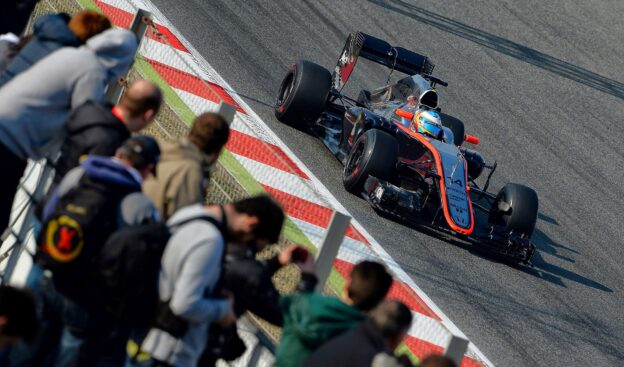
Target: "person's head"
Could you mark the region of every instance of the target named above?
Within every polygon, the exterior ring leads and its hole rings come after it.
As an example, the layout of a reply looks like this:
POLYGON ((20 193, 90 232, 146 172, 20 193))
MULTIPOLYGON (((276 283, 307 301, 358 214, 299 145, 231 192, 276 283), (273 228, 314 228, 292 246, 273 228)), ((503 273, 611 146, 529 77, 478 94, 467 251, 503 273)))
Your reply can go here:
POLYGON ((417 97, 413 95, 409 95, 407 98, 407 104, 410 106, 417 106, 418 104, 418 99, 417 97))
POLYGON ((110 28, 111 28, 111 23, 107 17, 93 10, 85 10, 77 13, 69 20, 68 25, 69 29, 74 33, 81 43, 85 43, 90 38, 110 28))
POLYGON ((130 132, 137 132, 147 127, 153 121, 161 107, 163 98, 161 91, 158 86, 147 80, 140 79, 131 83, 125 90, 120 100, 116 106, 121 114, 123 121, 130 132))
POLYGON ((253 243, 256 247, 256 250, 260 250, 268 245, 278 241, 282 226, 285 218, 283 210, 279 204, 267 195, 261 195, 244 199, 225 205, 224 208, 227 218, 227 223, 229 239, 232 243, 247 244, 253 243))
POLYGON ((382 336, 387 345, 390 350, 396 349, 406 335, 412 323, 412 312, 403 303, 393 300, 385 300, 374 309, 370 315, 370 319, 382 336))
POLYGON ((216 113, 208 112, 197 116, 189 133, 188 138, 205 156, 206 162, 210 165, 215 162, 229 137, 229 126, 223 117, 216 113))
POLYGON ((457 365, 449 358, 445 356, 441 355, 430 355, 421 361, 420 367, 456 367, 457 365))
POLYGON ((160 158, 160 149, 156 140, 151 137, 144 135, 135 135, 124 142, 124 143, 121 147, 117 149, 115 156, 118 159, 125 165, 133 168, 138 171, 143 179, 147 178, 150 174, 154 174, 156 166, 160 158))
POLYGON ((28 292, 4 285, 0 287, 0 348, 13 344, 20 340, 29 340, 33 338, 37 330, 37 318, 34 298, 28 292))
POLYGON ((389 290, 392 283, 392 277, 383 265, 377 262, 369 261, 362 261, 354 266, 342 297, 344 301, 364 312, 370 311, 380 303, 384 298, 389 290))
POLYGON ((427 135, 437 139, 441 138, 442 130, 442 126, 441 119, 438 113, 434 111, 429 110, 425 110, 418 113, 414 115, 414 122, 417 126, 417 129, 419 133, 427 135))

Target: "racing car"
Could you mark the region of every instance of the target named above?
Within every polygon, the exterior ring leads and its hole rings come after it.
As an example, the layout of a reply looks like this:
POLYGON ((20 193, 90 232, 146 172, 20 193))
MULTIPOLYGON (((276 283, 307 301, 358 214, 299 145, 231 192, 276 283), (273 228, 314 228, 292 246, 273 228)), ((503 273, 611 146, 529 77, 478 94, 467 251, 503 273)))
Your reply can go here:
POLYGON ((486 164, 483 156, 474 150, 466 148, 464 144, 479 144, 479 139, 465 132, 462 120, 441 113, 436 86, 449 86, 446 82, 432 75, 434 65, 430 58, 401 47, 394 47, 384 40, 359 32, 349 35, 333 73, 317 64, 303 59, 293 64, 280 85, 274 112, 277 120, 314 133, 344 166, 342 178, 345 189, 366 199, 378 212, 418 226, 429 228, 442 235, 458 237, 469 243, 482 246, 518 263, 529 264, 536 247, 531 241, 538 213, 538 198, 535 190, 520 184, 508 183, 497 193, 488 192, 490 180, 497 164, 486 164), (356 99, 347 96, 343 91, 360 57, 390 68, 390 76, 395 71, 408 75, 392 83, 373 90, 361 90, 356 99), (437 113, 442 117, 435 134, 425 134, 415 125, 417 117, 426 112, 437 113), (482 188, 476 181, 486 171, 490 171, 482 188))

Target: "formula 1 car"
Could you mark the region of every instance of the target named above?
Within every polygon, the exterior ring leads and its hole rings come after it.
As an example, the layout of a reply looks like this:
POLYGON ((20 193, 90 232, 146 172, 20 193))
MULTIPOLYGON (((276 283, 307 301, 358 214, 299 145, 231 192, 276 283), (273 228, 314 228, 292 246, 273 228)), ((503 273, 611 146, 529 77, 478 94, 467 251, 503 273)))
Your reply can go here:
POLYGON ((364 196, 376 210, 404 221, 429 228, 440 234, 457 236, 470 243, 479 245, 520 263, 529 264, 536 247, 531 241, 538 212, 538 196, 532 188, 508 182, 496 195, 487 191, 496 163, 488 165, 480 154, 473 150, 462 147, 464 143, 479 144, 479 139, 466 133, 461 120, 442 114, 441 135, 433 137, 419 133, 411 122, 415 112, 406 105, 409 98, 418 100, 418 110, 434 110, 439 112, 437 85, 448 86, 446 82, 432 75, 434 65, 429 58, 400 47, 394 47, 383 40, 358 32, 349 36, 333 74, 323 67, 309 61, 301 60, 291 66, 280 87, 274 112, 279 121, 312 131, 344 165, 342 180, 347 191, 364 196), (361 90, 356 100, 343 94, 342 90, 354 69, 358 58, 367 59, 407 75, 395 83, 371 91, 361 90), (489 170, 483 189, 475 182, 485 170, 489 170))

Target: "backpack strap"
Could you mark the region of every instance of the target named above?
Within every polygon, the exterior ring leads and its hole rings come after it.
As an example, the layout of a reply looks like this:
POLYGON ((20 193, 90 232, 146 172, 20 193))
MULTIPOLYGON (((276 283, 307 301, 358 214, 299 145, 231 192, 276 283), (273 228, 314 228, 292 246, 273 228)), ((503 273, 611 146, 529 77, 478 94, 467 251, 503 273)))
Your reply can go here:
POLYGON ((222 215, 222 220, 220 221, 213 217, 209 215, 204 214, 185 219, 168 227, 171 229, 177 228, 196 220, 200 220, 208 222, 214 225, 218 230, 223 238, 225 244, 227 241, 227 218, 223 206, 219 205, 220 210, 222 215))

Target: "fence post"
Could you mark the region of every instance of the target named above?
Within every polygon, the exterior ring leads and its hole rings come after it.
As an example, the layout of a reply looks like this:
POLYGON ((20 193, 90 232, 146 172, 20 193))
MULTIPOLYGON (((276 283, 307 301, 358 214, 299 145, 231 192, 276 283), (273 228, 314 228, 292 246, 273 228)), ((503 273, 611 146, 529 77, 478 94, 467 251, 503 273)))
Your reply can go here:
POLYGON ((316 262, 318 283, 315 289, 319 292, 322 292, 338 253, 339 248, 345 235, 347 229, 352 218, 335 210, 318 253, 316 262))
POLYGON ((237 108, 234 106, 225 102, 221 101, 218 106, 216 113, 217 113, 222 117, 223 117, 230 126, 234 118, 237 108))
POLYGON ((468 340, 462 337, 453 334, 445 350, 444 355, 454 361, 457 366, 460 366, 463 358, 467 350, 469 342, 468 340))
MULTIPOLYGON (((141 42, 148 27, 152 14, 145 10, 139 8, 129 28, 136 36, 140 47, 141 42)), ((107 100, 114 104, 116 104, 121 98, 125 86, 126 78, 122 76, 118 78, 118 80, 110 84, 106 93, 107 100)))

